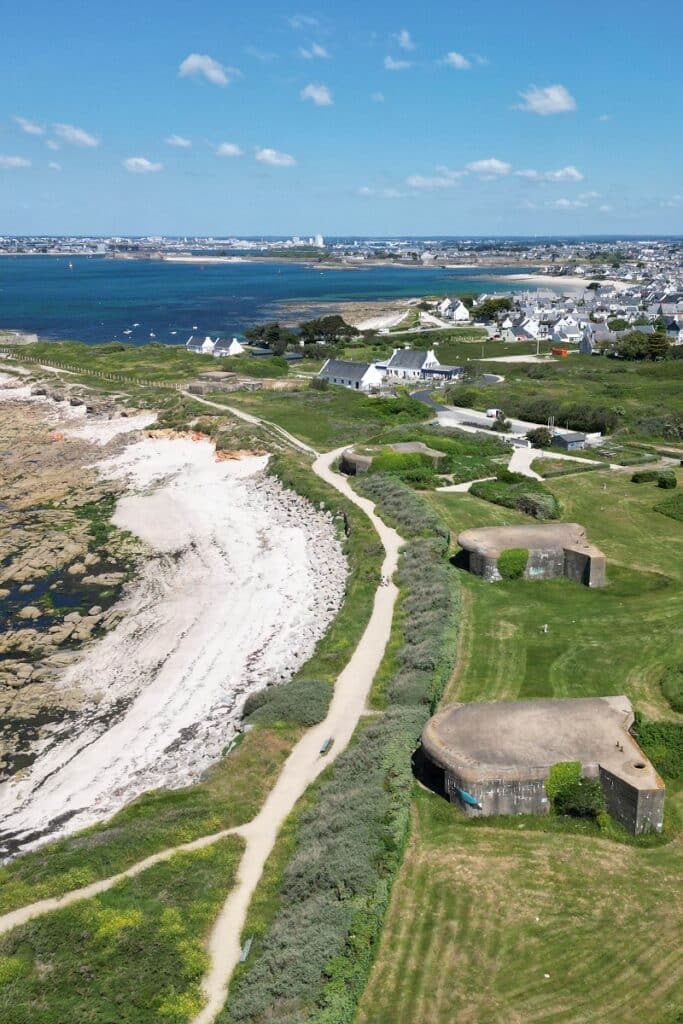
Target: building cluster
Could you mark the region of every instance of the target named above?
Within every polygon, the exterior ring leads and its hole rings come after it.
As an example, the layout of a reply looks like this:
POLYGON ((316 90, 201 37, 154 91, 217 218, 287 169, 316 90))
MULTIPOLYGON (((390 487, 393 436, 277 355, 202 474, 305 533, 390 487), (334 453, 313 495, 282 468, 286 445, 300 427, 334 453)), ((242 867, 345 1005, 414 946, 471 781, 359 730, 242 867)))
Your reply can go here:
POLYGON ((393 349, 391 356, 387 359, 372 363, 358 362, 333 358, 327 359, 318 374, 319 378, 332 384, 363 392, 371 392, 385 386, 438 382, 456 379, 463 374, 463 368, 441 364, 432 349, 426 350, 414 350, 410 348, 393 349))

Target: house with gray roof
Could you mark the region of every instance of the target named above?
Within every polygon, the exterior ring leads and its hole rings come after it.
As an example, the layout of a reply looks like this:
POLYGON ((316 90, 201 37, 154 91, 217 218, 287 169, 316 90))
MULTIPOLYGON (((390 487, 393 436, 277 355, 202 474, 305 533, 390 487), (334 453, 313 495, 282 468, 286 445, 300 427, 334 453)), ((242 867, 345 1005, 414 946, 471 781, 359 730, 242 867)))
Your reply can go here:
POLYGON ((425 379, 425 370, 438 368, 440 364, 433 350, 394 349, 391 357, 386 364, 386 371, 388 379, 412 381, 425 379))
POLYGON ((331 384, 345 387, 353 390, 366 392, 381 385, 385 376, 383 370, 375 364, 334 359, 327 359, 317 376, 331 384))

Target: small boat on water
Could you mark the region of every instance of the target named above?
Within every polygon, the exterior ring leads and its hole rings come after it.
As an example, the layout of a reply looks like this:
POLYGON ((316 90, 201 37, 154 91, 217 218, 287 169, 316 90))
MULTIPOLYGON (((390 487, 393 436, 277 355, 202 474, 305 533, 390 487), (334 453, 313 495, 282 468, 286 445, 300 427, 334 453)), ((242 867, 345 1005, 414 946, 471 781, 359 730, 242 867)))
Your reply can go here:
POLYGON ((74 266, 72 262, 70 260, 67 265, 69 270, 73 270, 74 268, 74 266))
POLYGON ((192 328, 193 331, 198 329, 197 325, 193 325, 192 328))
POLYGON ((124 336, 125 335, 129 335, 133 332, 129 329, 127 329, 123 331, 124 336))
POLYGON ((140 326, 140 324, 138 323, 134 323, 132 326, 135 328, 140 326))
POLYGON ((149 337, 151 338, 155 338, 156 336, 154 332, 150 332, 149 337))
POLYGON ((173 335, 173 336, 177 334, 177 331, 170 331, 171 335, 173 335))

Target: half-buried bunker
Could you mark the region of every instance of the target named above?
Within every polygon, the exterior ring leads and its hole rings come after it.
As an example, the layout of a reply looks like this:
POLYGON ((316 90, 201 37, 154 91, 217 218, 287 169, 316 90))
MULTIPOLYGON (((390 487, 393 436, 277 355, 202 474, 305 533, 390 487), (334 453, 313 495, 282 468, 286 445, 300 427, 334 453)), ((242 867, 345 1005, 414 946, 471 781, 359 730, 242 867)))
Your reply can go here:
POLYGON ((577 523, 554 523, 547 524, 476 528, 464 531, 457 538, 458 544, 468 554, 468 570, 490 582, 503 579, 501 556, 510 551, 526 553, 526 563, 519 574, 528 579, 546 579, 565 576, 591 587, 600 587, 606 585, 606 557, 599 549, 588 541, 586 530, 577 523))
POLYGON ((439 782, 450 801, 459 803, 466 815, 544 814, 550 809, 545 784, 553 765, 571 760, 581 764, 583 777, 600 779, 608 811, 633 834, 649 830, 662 831, 665 785, 629 732, 635 716, 629 700, 624 696, 613 697, 449 705, 430 718, 422 734, 422 749, 429 766, 444 774, 439 782))

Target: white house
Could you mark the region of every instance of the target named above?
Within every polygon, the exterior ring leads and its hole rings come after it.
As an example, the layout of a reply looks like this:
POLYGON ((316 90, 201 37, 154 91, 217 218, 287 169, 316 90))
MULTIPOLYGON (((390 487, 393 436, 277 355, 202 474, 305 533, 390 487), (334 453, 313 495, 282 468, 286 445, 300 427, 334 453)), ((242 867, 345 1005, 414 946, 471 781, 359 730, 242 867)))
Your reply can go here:
POLYGON ((391 357, 386 365, 387 378, 395 380, 417 380, 424 379, 424 370, 438 368, 440 364, 433 350, 425 351, 406 349, 394 349, 391 357))
POLYGON ((217 339, 214 346, 213 355, 216 357, 225 357, 241 355, 245 351, 244 347, 237 339, 233 337, 230 342, 217 339))
POLYGON ((451 313, 451 318, 454 322, 463 323, 470 321, 470 312, 466 305, 460 300, 456 298, 451 313))
POLYGON ((363 363, 344 360, 327 359, 319 372, 318 377, 336 385, 359 391, 368 391, 381 385, 385 378, 384 370, 374 364, 363 363))
POLYGON ((213 355, 215 343, 208 335, 203 339, 191 336, 186 343, 186 349, 197 354, 204 354, 213 355))

